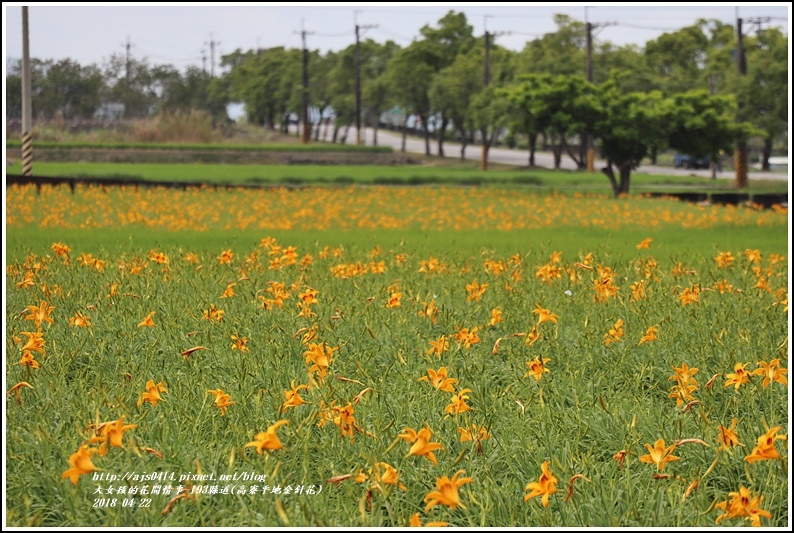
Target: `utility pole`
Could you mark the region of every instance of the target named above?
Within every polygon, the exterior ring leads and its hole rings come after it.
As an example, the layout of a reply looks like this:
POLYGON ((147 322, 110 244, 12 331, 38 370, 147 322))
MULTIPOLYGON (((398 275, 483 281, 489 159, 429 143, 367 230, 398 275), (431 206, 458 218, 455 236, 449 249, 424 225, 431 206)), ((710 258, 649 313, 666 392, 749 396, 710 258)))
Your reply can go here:
POLYGON ((302 91, 301 120, 303 125, 302 136, 302 144, 309 144, 311 135, 311 128, 309 124, 308 109, 309 105, 308 101, 309 97, 308 91, 309 85, 308 71, 309 53, 306 44, 306 35, 315 33, 313 32, 307 32, 303 27, 303 18, 301 24, 301 31, 303 55, 302 64, 302 91))
POLYGON ((214 73, 215 55, 215 46, 221 44, 221 43, 213 39, 213 35, 214 34, 210 33, 210 38, 209 42, 205 42, 205 45, 209 45, 210 49, 210 70, 211 78, 215 77, 214 73))
POLYGON ((130 104, 130 78, 131 74, 130 71, 131 59, 130 55, 131 45, 130 38, 128 35, 125 47, 126 52, 125 57, 125 103, 124 115, 129 118, 132 112, 132 107, 130 104))
MULTIPOLYGON (((592 33, 594 29, 614 25, 614 22, 593 24, 586 20, 586 78, 589 83, 593 83, 592 52, 593 45, 592 40, 592 33)), ((595 158, 594 142, 591 133, 587 133, 585 141, 586 145, 587 171, 591 173, 595 172, 594 166, 595 158)), ((585 17, 587 20, 587 8, 585 8, 585 17)))
MULTIPOLYGON (((586 77, 588 82, 592 84, 592 31, 593 25, 588 21, 586 24, 586 45, 587 49, 586 54, 586 77)), ((587 173, 595 173, 594 163, 595 161, 595 151, 593 145, 593 141, 592 134, 588 132, 585 137, 587 164, 587 173)), ((585 13, 587 13, 587 8, 585 8, 585 13)))
MULTIPOLYGON (((747 172, 748 155, 747 152, 747 142, 743 139, 738 139, 735 146, 734 159, 735 182, 734 183, 735 188, 740 189, 746 188, 748 179, 747 172)), ((736 59, 738 72, 740 76, 746 76, 746 64, 743 47, 742 18, 737 18, 737 36, 736 59)), ((738 105, 740 110, 743 106, 741 100, 738 105)))
POLYGON ((202 70, 205 74, 206 72, 206 62, 207 58, 206 53, 206 49, 202 47, 201 52, 202 66, 202 70))
POLYGON ((355 90, 356 112, 356 145, 362 145, 361 130, 361 96, 360 53, 360 30, 364 30, 378 27, 378 25, 365 25, 361 26, 357 24, 357 13, 360 11, 354 11, 355 33, 356 40, 355 51, 355 90))
POLYGON ((28 20, 28 6, 22 6, 22 21, 23 53, 21 69, 22 80, 22 172, 23 176, 32 176, 32 96, 30 70, 29 43, 28 20))

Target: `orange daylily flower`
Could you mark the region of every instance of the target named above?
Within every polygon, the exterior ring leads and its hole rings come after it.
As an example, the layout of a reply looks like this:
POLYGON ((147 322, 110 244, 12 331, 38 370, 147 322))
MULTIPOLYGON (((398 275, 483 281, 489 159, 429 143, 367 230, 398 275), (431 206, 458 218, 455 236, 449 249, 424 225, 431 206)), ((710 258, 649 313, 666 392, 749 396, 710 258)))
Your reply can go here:
POLYGON ((497 307, 491 311, 491 318, 487 326, 494 326, 499 323, 504 319, 502 318, 503 314, 500 308, 497 307))
POLYGON ((652 241, 653 243, 653 239, 649 238, 646 238, 638 244, 637 243, 636 247, 638 250, 643 249, 649 249, 649 246, 652 241))
POLYGON ((158 401, 163 400, 159 393, 162 392, 167 393, 167 390, 164 384, 160 382, 155 385, 154 381, 150 379, 146 384, 146 392, 143 392, 137 404, 138 408, 145 402, 150 402, 154 406, 156 406, 158 401))
POLYGON ((398 437, 410 442, 414 443, 409 450, 408 455, 426 456, 436 466, 437 460, 433 451, 445 448, 439 443, 430 443, 432 433, 429 427, 426 426, 417 432, 409 427, 405 429, 403 433, 399 434, 398 437))
POLYGON ((645 335, 641 339, 638 344, 638 346, 642 345, 643 343, 658 340, 656 334, 658 327, 656 326, 650 326, 646 331, 645 335))
POLYGON ((473 441, 477 443, 478 451, 482 452, 482 441, 490 439, 492 435, 488 431, 485 426, 477 426, 476 424, 472 424, 470 429, 468 428, 456 428, 460 434, 460 442, 464 442, 473 441))
POLYGON ((71 326, 83 328, 88 327, 92 327, 91 320, 90 322, 90 317, 78 311, 74 317, 69 317, 69 323, 71 326))
POLYGON ((229 249, 230 250, 226 250, 222 251, 221 255, 217 257, 219 261, 219 264, 227 264, 231 263, 231 261, 234 255, 232 251, 229 249))
POLYGON ((308 348, 309 348, 303 355, 307 364, 312 363, 314 364, 308 369, 310 373, 318 372, 321 380, 325 378, 328 367, 330 364, 333 352, 339 348, 337 347, 331 347, 324 343, 319 344, 315 343, 309 343, 308 348))
POLYGON ((30 313, 24 318, 27 320, 33 320, 35 323, 37 328, 40 328, 42 322, 49 322, 50 324, 54 324, 54 319, 50 316, 52 312, 56 307, 51 306, 45 301, 41 301, 40 306, 27 306, 26 308, 30 313))
POLYGON ((477 333, 479 327, 475 327, 470 330, 467 328, 460 328, 454 337, 457 341, 464 345, 467 350, 474 344, 481 342, 481 341, 477 333))
POLYGON ((401 292, 392 292, 391 295, 386 304, 386 308, 395 308, 401 306, 400 301, 403 295, 401 292))
POLYGON ((686 307, 684 306, 695 303, 699 303, 700 286, 692 286, 684 289, 678 299, 682 303, 682 307, 686 307))
POLYGON ((431 368, 426 371, 428 375, 418 379, 418 381, 427 381, 432 385, 434 389, 448 392, 455 393, 455 388, 454 384, 458 382, 458 380, 453 378, 448 378, 447 368, 442 366, 436 371, 431 368))
POLYGON ((465 288, 468 294, 467 301, 480 301, 480 299, 489 285, 488 283, 481 285, 475 280, 470 284, 466 284, 465 288))
POLYGON ((22 366, 26 366, 37 369, 39 368, 39 364, 34 358, 33 354, 29 351, 25 351, 19 363, 22 366))
POLYGON ((230 348, 233 350, 238 349, 241 353, 251 351, 246 345, 248 341, 248 337, 241 337, 236 334, 229 336, 233 343, 230 348))
POLYGON ((424 499, 427 504, 424 511, 426 513, 433 507, 437 505, 445 505, 454 509, 459 505, 464 508, 459 499, 458 488, 467 483, 473 482, 473 479, 469 477, 458 477, 462 474, 465 474, 465 470, 458 470, 450 480, 446 475, 436 479, 436 483, 437 491, 432 491, 427 494, 424 499))
POLYGON ((463 389, 457 393, 452 397, 451 402, 445 409, 445 412, 456 415, 460 413, 465 412, 471 409, 471 407, 465 403, 465 400, 470 398, 465 392, 471 392, 471 389, 463 389))
POLYGON ((527 361, 526 363, 530 370, 524 374, 524 378, 531 376, 535 378, 537 383, 541 378, 544 373, 550 373, 550 370, 544 365, 552 360, 549 358, 543 358, 537 357, 531 361, 527 361))
POLYGON ((766 388, 772 381, 777 382, 787 386, 787 379, 785 375, 788 371, 784 368, 780 368, 780 359, 777 358, 768 363, 761 361, 757 363, 758 368, 751 373, 753 375, 759 375, 764 376, 762 384, 763 388, 766 388))
POLYGON ((696 401, 695 400, 691 393, 698 389, 698 385, 696 383, 692 383, 685 385, 680 383, 670 388, 672 389, 668 397, 677 399, 676 407, 679 407, 686 402, 696 401))
POLYGON ((156 311, 151 311, 143 321, 138 324, 138 327, 154 327, 155 325, 152 318, 155 313, 156 315, 156 311))
POLYGON ((743 383, 749 383, 749 377, 750 373, 747 372, 745 368, 749 363, 744 363, 736 362, 734 369, 734 373, 730 373, 726 374, 726 380, 723 387, 727 387, 734 385, 736 391, 743 383))
POLYGON ((210 304, 210 308, 208 310, 204 310, 203 313, 202 319, 207 320, 211 322, 222 322, 225 311, 216 308, 215 304, 210 304))
POLYGON ((108 444, 112 447, 118 447, 125 448, 123 442, 123 433, 129 430, 139 427, 133 424, 127 425, 123 425, 124 414, 117 420, 103 423, 98 425, 95 430, 97 435, 90 439, 89 443, 101 442, 99 449, 100 456, 105 456, 108 449, 108 444))
POLYGON ((736 446, 743 446, 739 441, 735 431, 738 420, 733 418, 731 426, 728 428, 723 427, 722 425, 718 426, 719 433, 717 437, 717 441, 720 445, 717 450, 729 450, 736 446))
POLYGON ((525 343, 531 346, 540 338, 540 334, 537 325, 536 325, 526 334, 525 343))
POLYGON ((28 340, 25 345, 22 346, 21 351, 35 351, 41 353, 43 356, 45 353, 43 333, 39 332, 21 332, 21 334, 27 336, 28 340))
POLYGON ((362 431, 358 425, 354 415, 354 408, 350 402, 346 406, 342 407, 336 406, 331 409, 334 413, 332 420, 340 429, 343 436, 349 436, 353 440, 355 431, 362 431))
POLYGON ((535 304, 536 309, 532 310, 532 314, 538 314, 538 319, 537 326, 547 321, 554 322, 556 325, 558 316, 559 315, 551 313, 548 309, 543 309, 539 304, 535 304))
POLYGON ((229 283, 226 288, 222 294, 219 298, 230 298, 234 296, 234 286, 236 286, 236 283, 229 283))
POLYGON ((76 486, 80 476, 84 474, 88 474, 94 471, 98 470, 93 464, 91 460, 91 455, 100 451, 97 449, 90 448, 86 445, 82 445, 78 451, 70 456, 69 461, 71 468, 67 469, 62 475, 62 479, 69 478, 72 483, 76 486))
POLYGON ((435 325, 437 322, 438 307, 435 304, 433 299, 430 303, 423 302, 422 310, 418 311, 418 316, 427 318, 432 320, 435 325))
POLYGON ((215 398, 215 403, 217 407, 221 410, 221 416, 225 415, 227 407, 236 403, 231 401, 230 402, 231 396, 220 389, 215 390, 207 390, 207 392, 213 394, 215 398))
POLYGON ((282 405, 282 408, 286 410, 288 408, 292 407, 296 407, 306 403, 299 395, 301 389, 308 390, 309 386, 305 384, 301 384, 296 387, 294 380, 291 383, 291 390, 283 391, 286 399, 282 405))
POLYGON ((556 486, 559 480, 553 475, 549 469, 550 461, 546 461, 541 465, 542 473, 537 482, 531 482, 525 487, 525 491, 532 491, 523 497, 525 502, 532 498, 539 496, 542 496, 541 501, 544 507, 548 507, 549 501, 549 496, 557 492, 556 486))
POLYGON ((676 444, 666 447, 663 439, 658 439, 653 447, 649 444, 645 444, 645 446, 649 452, 649 454, 644 455, 639 458, 641 462, 657 465, 657 470, 661 471, 668 462, 679 460, 681 457, 673 456, 672 453, 676 447, 676 444))
POLYGON ((775 447, 775 440, 786 440, 787 437, 783 435, 776 435, 782 426, 777 426, 770 429, 763 435, 757 438, 757 443, 750 455, 745 457, 745 461, 751 464, 759 460, 768 460, 781 458, 775 447))
POLYGON ((243 447, 255 447, 258 453, 261 454, 266 450, 278 450, 283 448, 283 446, 276 434, 276 430, 281 426, 289 424, 289 421, 285 420, 281 420, 268 427, 266 431, 258 433, 254 438, 254 440, 248 443, 243 447))
POLYGON ((604 335, 604 339, 603 343, 608 346, 612 343, 617 342, 623 337, 624 333, 622 328, 624 323, 623 319, 618 319, 612 328, 604 335))
POLYGON ((752 498, 749 490, 742 486, 738 492, 729 492, 729 500, 717 503, 714 507, 721 509, 725 512, 717 518, 715 523, 719 524, 722 520, 739 517, 743 517, 751 522, 751 526, 760 527, 761 523, 760 519, 762 516, 771 519, 772 515, 768 512, 759 508, 763 497, 758 497, 752 498))
POLYGON ((431 347, 427 352, 429 354, 435 354, 439 359, 441 356, 441 354, 445 352, 449 347, 449 343, 446 337, 442 335, 437 341, 430 341, 431 347))
POLYGON ((70 247, 62 243, 52 243, 51 249, 59 256, 64 255, 68 255, 71 251, 70 247))
POLYGON ((368 469, 369 476, 360 471, 355 480, 358 484, 372 478, 372 489, 380 489, 379 485, 395 485, 405 492, 406 488, 402 483, 399 482, 399 474, 396 469, 387 463, 383 462, 379 462, 375 464, 375 469, 368 469), (383 469, 383 473, 381 473, 381 469, 383 469))
POLYGON ((35 282, 33 280, 35 274, 31 271, 27 271, 24 276, 23 280, 17 283, 16 286, 19 288, 25 288, 35 286, 35 282))
POLYGON ((723 269, 731 267, 733 264, 735 259, 731 252, 720 252, 714 259, 718 267, 723 269))

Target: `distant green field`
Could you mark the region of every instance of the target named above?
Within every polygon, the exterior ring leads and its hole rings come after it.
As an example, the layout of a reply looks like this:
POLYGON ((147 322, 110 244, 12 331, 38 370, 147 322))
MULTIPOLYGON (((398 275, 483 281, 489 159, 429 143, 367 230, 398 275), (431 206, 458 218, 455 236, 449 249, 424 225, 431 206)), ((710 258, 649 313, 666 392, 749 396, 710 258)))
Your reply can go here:
MULTIPOLYGON (((530 186, 552 189, 563 188, 575 188, 598 191, 610 191, 608 180, 601 174, 559 170, 493 170, 485 172, 472 168, 417 166, 333 165, 252 165, 113 163, 42 162, 34 165, 35 174, 44 176, 91 177, 138 179, 158 181, 201 182, 224 184, 393 184, 408 185, 441 184, 478 185, 492 184, 530 186)), ((652 190, 677 191, 688 190, 732 190, 732 182, 725 180, 715 180, 690 176, 671 176, 636 173, 631 176, 633 192, 652 190)), ((767 181, 755 180, 750 183, 750 192, 786 192, 788 184, 784 181, 767 181)), ((21 174, 21 164, 16 163, 6 168, 9 174, 21 174)))
MULTIPOLYGON (((390 147, 378 146, 363 146, 332 144, 257 144, 253 145, 233 144, 142 143, 98 143, 76 142, 39 142, 35 143, 36 149, 88 149, 111 150, 144 150, 195 151, 216 151, 295 152, 353 152, 376 153, 390 153, 394 150, 390 147)), ((6 141, 6 148, 21 147, 21 141, 10 139, 6 141)))

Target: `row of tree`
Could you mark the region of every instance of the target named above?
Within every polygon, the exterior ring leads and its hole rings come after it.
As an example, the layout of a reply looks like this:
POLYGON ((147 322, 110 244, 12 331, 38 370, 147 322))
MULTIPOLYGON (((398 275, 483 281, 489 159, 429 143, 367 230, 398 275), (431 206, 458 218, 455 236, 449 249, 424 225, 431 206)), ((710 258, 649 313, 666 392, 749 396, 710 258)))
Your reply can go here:
MULTIPOLYGON (((595 138, 603 157, 610 142, 625 148, 623 131, 634 130, 643 135, 649 133, 641 124, 659 124, 654 138, 642 142, 652 156, 660 149, 679 146, 679 139, 689 139, 680 149, 694 155, 713 155, 731 142, 701 146, 707 129, 726 125, 715 138, 752 130, 728 125, 747 121, 764 140, 766 163, 773 144, 788 130, 788 40, 774 27, 744 38, 747 73, 741 76, 736 69, 736 33, 733 26, 706 19, 648 42, 644 48, 597 42, 592 49, 592 84, 584 80, 587 52, 587 25, 563 15, 556 15, 557 30, 527 43, 523 50, 517 53, 475 36, 464 14, 451 11, 434 25, 421 28, 419 37, 405 47, 366 39, 360 43, 361 113, 365 123, 376 128, 385 111, 399 108, 404 132, 412 116, 425 141, 428 155, 432 137, 443 155, 445 138, 458 138, 464 146, 478 139, 487 148, 509 127, 508 143, 518 136, 529 141, 531 165, 538 136, 555 151, 557 165, 565 151, 582 167, 585 163, 585 138, 595 138), (671 120, 673 111, 682 113, 681 119, 671 120), (675 123, 670 135, 662 135, 675 123)), ((33 61, 34 114, 38 117, 91 117, 107 102, 123 102, 125 117, 140 117, 163 111, 198 109, 224 120, 229 102, 243 102, 249 123, 286 130, 291 117, 301 115, 303 53, 299 49, 237 50, 221 58, 224 75, 214 78, 192 66, 182 73, 171 66, 150 66, 146 61, 115 55, 102 70, 94 65, 83 67, 72 61, 33 61)), ((356 122, 356 45, 337 52, 310 52, 308 61, 309 97, 315 140, 333 116, 333 142, 356 122)), ((19 74, 12 71, 7 77, 7 117, 19 115, 19 74)), ((619 167, 626 160, 623 156, 611 160, 619 167)))

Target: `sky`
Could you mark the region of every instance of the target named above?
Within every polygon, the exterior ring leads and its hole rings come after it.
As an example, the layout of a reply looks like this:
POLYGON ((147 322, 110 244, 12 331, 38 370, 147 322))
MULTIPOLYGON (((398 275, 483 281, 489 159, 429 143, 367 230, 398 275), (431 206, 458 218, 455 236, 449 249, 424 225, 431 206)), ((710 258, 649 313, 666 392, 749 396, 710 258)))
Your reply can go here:
MULTIPOLYGON (((34 58, 59 60, 69 58, 83 65, 94 64, 100 66, 113 54, 125 55, 128 42, 132 58, 148 60, 150 64, 170 64, 182 70, 191 65, 209 69, 214 48, 216 74, 220 72, 220 57, 237 49, 245 50, 280 46, 301 48, 301 28, 307 31, 307 47, 321 52, 341 50, 355 42, 354 24, 377 26, 362 31, 362 37, 381 42, 392 40, 401 46, 409 45, 424 25, 434 26, 449 10, 464 11, 476 35, 495 31, 497 44, 520 51, 526 42, 556 30, 553 14, 564 13, 575 19, 599 25, 593 34, 596 41, 610 41, 617 45, 635 44, 641 47, 649 40, 692 24, 699 18, 714 18, 733 25, 737 17, 770 19, 762 27, 779 26, 787 35, 790 27, 790 3, 740 4, 648 3, 639 4, 579 3, 456 3, 348 3, 314 4, 310 3, 196 4, 151 3, 130 5, 117 4, 37 4, 29 7, 30 56, 34 58)), ((22 56, 21 3, 3 3, 5 67, 22 56)))

